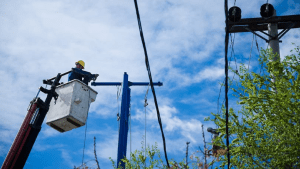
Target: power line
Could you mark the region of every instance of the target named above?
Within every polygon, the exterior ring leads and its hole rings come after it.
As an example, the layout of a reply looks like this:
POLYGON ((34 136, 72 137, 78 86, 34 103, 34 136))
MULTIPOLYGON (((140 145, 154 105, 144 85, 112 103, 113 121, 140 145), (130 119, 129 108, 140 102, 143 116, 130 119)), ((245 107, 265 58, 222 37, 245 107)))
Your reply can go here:
MULTIPOLYGON (((259 57, 260 55, 259 46, 257 41, 256 34, 255 36, 256 47, 257 49, 259 57)), ((263 68, 263 61, 260 68, 260 73, 261 75, 261 71, 263 68)))
POLYGON ((163 141, 164 151, 166 162, 169 169, 170 167, 167 156, 166 147, 165 138, 162 125, 160 114, 159 110, 156 96, 153 84, 152 78, 148 56, 145 42, 143 33, 142 28, 139 12, 138 7, 137 0, 134 0, 136 12, 137 18, 140 34, 141 39, 143 46, 145 57, 145 62, 148 73, 149 78, 154 100, 157 113, 158 121, 160 128, 162 136, 163 141))
MULTIPOLYGON (((147 104, 148 106, 147 97, 149 89, 149 85, 150 86, 149 84, 144 98, 145 115, 145 149, 143 150, 145 150, 144 154, 145 152, 145 156, 146 158, 146 154, 147 148, 146 150, 147 144, 146 143, 147 139, 146 135, 147 131, 147 122, 146 124, 147 120, 147 115, 146 117, 147 111, 147 104)), ((146 167, 146 160, 145 162, 145 169, 146 167)))
POLYGON ((249 68, 251 57, 253 45, 254 37, 255 35, 253 33, 253 37, 251 47, 250 53, 248 67, 248 71, 249 69, 249 68))
POLYGON ((228 169, 230 168, 230 161, 229 144, 229 139, 228 122, 228 89, 228 59, 227 55, 228 49, 229 31, 228 24, 228 2, 229 1, 225 0, 225 8, 226 26, 225 44, 225 98, 226 116, 226 143, 228 154, 227 152, 228 164, 228 169))
MULTIPOLYGON (((86 122, 85 126, 86 124, 85 131, 85 135, 84 142, 83 151, 82 162, 82 166, 84 163, 83 164, 84 160, 84 156, 85 146, 86 138, 87 126, 88 114, 89 114, 87 111, 87 117, 86 122)), ((90 107, 90 102, 88 99, 88 111, 90 107)), ((89 91, 89 100, 90 98, 90 89, 89 91)))
MULTIPOLYGON (((232 55, 233 57, 235 62, 236 72, 238 71, 236 58, 235 55, 234 48, 235 36, 235 32, 232 38, 232 35, 230 34, 229 33, 231 41, 230 48, 231 46, 231 51, 230 62, 232 59, 232 55)), ((219 109, 220 101, 221 90, 223 86, 222 84, 220 87, 218 99, 217 108, 217 113, 221 113, 221 110, 219 109)), ((225 98, 224 99, 222 102, 222 106, 224 104, 225 98)), ((225 82, 225 77, 224 80, 222 83, 223 85, 225 82)), ((233 78, 234 80, 235 74, 234 72, 233 78)), ((229 61, 229 66, 230 68, 230 64, 231 64, 229 61)))
POLYGON ((225 81, 225 78, 221 86, 220 85, 220 89, 218 99, 217 109, 217 113, 219 113, 219 102, 221 91, 222 88, 225 81))
MULTIPOLYGON (((232 39, 232 35, 230 34, 231 43, 230 47, 231 45, 231 51, 230 62, 232 59, 232 55, 234 58, 236 70, 238 70, 237 65, 237 61, 236 60, 234 48, 235 38, 235 32, 232 39)), ((229 61, 229 65, 230 67, 230 63, 229 61)), ((233 78, 234 80, 234 75, 233 78)))

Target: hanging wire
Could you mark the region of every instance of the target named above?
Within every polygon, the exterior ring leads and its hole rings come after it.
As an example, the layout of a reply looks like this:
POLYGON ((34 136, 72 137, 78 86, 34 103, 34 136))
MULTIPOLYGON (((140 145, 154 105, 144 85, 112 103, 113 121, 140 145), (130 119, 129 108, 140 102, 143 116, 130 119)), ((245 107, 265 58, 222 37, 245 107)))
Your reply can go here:
POLYGON ((256 36, 255 34, 256 48, 257 46, 258 55, 260 53, 259 48, 259 47, 256 36))
MULTIPOLYGON (((147 120, 147 115, 146 117, 147 111, 146 110, 148 105, 147 98, 148 93, 150 84, 149 84, 145 95, 144 100, 145 114, 145 153, 144 151, 145 155, 146 158, 146 148, 147 144, 146 143, 147 140, 146 137, 147 139, 146 134, 146 128, 147 124, 146 126, 147 122, 146 124, 147 120)), ((145 162, 145 169, 146 167, 146 160, 145 162)))
POLYGON ((118 133, 120 130, 120 112, 119 101, 118 101, 120 94, 122 90, 122 83, 121 86, 117 86, 117 99, 118 110, 117 113, 118 111, 117 115, 118 127, 118 133))
POLYGON ((166 147, 166 143, 164 134, 161 119, 158 105, 155 91, 152 78, 148 56, 145 42, 143 33, 142 28, 139 12, 138 7, 137 0, 134 0, 135 7, 136 11, 137 18, 140 34, 141 39, 144 51, 145 57, 145 62, 148 73, 150 83, 153 96, 156 109, 157 113, 158 122, 160 127, 161 132, 163 141, 164 152, 167 165, 168 168, 170 168, 170 166, 168 160, 166 147))
MULTIPOLYGON (((235 34, 234 32, 233 37, 230 33, 229 36, 230 34, 231 44, 230 43, 231 52, 230 61, 232 60, 232 56, 233 57, 235 62, 236 72, 238 72, 237 62, 236 59, 234 50, 235 34)), ((219 107, 220 103, 219 105, 220 101, 221 90, 223 86, 222 84, 220 87, 218 99, 217 109, 217 113, 221 114, 219 113, 221 113, 221 109, 219 107)), ((224 99, 222 102, 222 106, 224 104, 225 98, 224 99)), ((222 83, 223 85, 226 79, 224 77, 224 81, 222 83)), ((233 75, 233 80, 235 76, 235 72, 233 75)), ((231 63, 231 62, 229 62, 229 68, 231 63)))
MULTIPOLYGON (((231 50, 230 62, 232 59, 232 55, 234 58, 235 63, 236 71, 238 71, 237 63, 234 50, 235 36, 235 32, 232 39, 232 35, 230 33, 231 42, 231 46, 230 44, 231 50)), ((230 67, 230 63, 229 61, 229 65, 230 67)), ((233 78, 234 80, 234 75, 233 78)))
POLYGON ((249 69, 249 68, 251 57, 253 45, 255 35, 253 33, 253 37, 251 47, 250 53, 248 67, 248 71, 249 69))
POLYGON ((119 101, 118 100, 122 90, 122 83, 121 86, 117 86, 117 101, 118 109, 117 113, 118 111, 117 116, 117 121, 119 121, 120 117, 120 112, 119 101))
POLYGON ((219 108, 219 103, 221 92, 221 90, 225 81, 225 78, 224 81, 223 80, 221 87, 220 85, 220 89, 218 99, 217 109, 217 113, 220 113, 221 111, 219 108))
MULTIPOLYGON (((83 149, 82 164, 83 166, 84 162, 83 164, 84 160, 84 153, 85 149, 86 135, 87 129, 88 115, 89 114, 87 111, 87 117, 85 125, 86 125, 85 132, 84 144, 83 149)), ((88 105, 88 109, 89 111, 90 103, 90 90, 89 88, 89 92, 88 105)))
MULTIPOLYGON (((255 39, 257 51, 259 56, 260 56, 259 44, 258 46, 258 44, 256 35, 255 34, 255 39)), ((260 73, 261 75, 261 71, 263 67, 263 61, 260 68, 260 73)))

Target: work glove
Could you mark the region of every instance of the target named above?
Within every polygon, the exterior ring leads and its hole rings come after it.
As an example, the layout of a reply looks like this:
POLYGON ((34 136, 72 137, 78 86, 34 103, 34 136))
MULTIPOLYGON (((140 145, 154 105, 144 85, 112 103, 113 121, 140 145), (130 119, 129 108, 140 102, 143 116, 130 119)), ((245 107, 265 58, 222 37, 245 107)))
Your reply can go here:
POLYGON ((100 74, 94 74, 94 78, 91 80, 95 81, 96 81, 96 80, 99 75, 100 74))

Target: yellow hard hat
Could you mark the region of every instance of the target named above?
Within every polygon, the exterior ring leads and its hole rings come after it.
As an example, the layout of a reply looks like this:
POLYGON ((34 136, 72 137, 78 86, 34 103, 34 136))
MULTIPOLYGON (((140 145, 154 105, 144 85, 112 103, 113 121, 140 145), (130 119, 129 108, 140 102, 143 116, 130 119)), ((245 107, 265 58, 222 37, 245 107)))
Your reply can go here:
POLYGON ((81 60, 80 60, 74 64, 79 64, 84 67, 83 68, 85 67, 85 62, 81 60))

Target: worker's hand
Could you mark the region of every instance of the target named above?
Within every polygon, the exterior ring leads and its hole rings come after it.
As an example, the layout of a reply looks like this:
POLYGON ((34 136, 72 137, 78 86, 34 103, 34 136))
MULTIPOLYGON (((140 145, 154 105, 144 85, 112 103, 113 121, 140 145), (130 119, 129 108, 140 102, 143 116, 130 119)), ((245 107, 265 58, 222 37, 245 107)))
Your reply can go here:
POLYGON ((93 81, 95 81, 99 75, 100 74, 94 74, 95 78, 94 76, 93 81))

